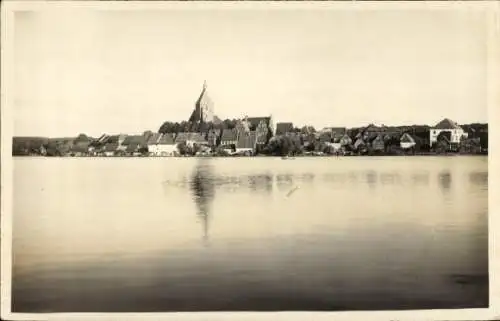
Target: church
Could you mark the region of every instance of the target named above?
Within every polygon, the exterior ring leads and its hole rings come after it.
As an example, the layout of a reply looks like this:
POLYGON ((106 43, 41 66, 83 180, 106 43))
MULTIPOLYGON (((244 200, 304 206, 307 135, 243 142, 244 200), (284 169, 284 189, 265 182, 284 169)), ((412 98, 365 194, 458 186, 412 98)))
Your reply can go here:
POLYGON ((216 124, 222 122, 214 113, 214 105, 212 100, 209 96, 207 92, 207 85, 205 80, 202 91, 198 99, 195 104, 195 107, 188 120, 190 122, 199 124, 212 122, 216 124))

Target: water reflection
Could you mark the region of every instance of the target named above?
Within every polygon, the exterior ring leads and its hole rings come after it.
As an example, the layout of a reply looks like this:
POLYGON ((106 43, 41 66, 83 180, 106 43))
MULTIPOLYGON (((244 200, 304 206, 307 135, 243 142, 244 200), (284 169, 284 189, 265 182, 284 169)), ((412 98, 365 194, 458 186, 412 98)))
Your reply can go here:
POLYGON ((377 183, 377 174, 375 171, 371 170, 366 173, 366 180, 368 184, 368 186, 372 189, 374 189, 376 187, 377 183))
POLYGON ((398 173, 391 172, 389 173, 383 173, 379 176, 381 176, 381 181, 383 185, 391 185, 400 184, 401 180, 400 174, 398 173))
POLYGON ((488 182, 488 173, 486 172, 473 172, 469 174, 469 180, 473 185, 477 185, 482 187, 487 186, 488 182))
POLYGON ((280 174, 276 176, 277 182, 277 186, 279 190, 289 190, 289 188, 293 185, 294 181, 294 179, 293 175, 289 174, 280 174))
POLYGON ((267 173, 266 174, 254 175, 248 175, 247 177, 247 181, 249 185, 249 188, 254 192, 258 192, 262 191, 267 193, 265 194, 271 194, 272 191, 273 177, 271 174, 267 173))
POLYGON ((209 159, 200 159, 197 163, 189 184, 197 209, 197 214, 203 226, 203 239, 206 244, 209 239, 209 223, 211 218, 210 211, 215 194, 215 188, 213 171, 213 167, 209 159))
POLYGON ((444 170, 446 171, 441 171, 438 175, 438 180, 440 188, 444 191, 449 191, 451 187, 452 179, 452 175, 450 171, 448 170, 444 170))
POLYGON ((429 185, 429 173, 427 172, 423 173, 417 173, 412 176, 412 183, 416 185, 429 185))

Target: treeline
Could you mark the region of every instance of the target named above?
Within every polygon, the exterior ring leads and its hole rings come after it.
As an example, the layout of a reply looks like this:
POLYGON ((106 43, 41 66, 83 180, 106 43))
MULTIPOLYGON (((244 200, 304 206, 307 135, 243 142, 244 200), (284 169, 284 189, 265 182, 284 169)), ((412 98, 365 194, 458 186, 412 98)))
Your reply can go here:
MULTIPOLYGON (((192 132, 202 132, 213 129, 219 130, 230 129, 234 129, 239 121, 238 119, 226 119, 219 123, 207 122, 209 123, 195 123, 184 121, 180 122, 176 122, 166 121, 162 124, 158 130, 158 132, 164 134, 169 133, 192 132)), ((309 130, 316 131, 313 126, 305 126, 302 128, 294 128, 293 131, 298 132, 309 130)))

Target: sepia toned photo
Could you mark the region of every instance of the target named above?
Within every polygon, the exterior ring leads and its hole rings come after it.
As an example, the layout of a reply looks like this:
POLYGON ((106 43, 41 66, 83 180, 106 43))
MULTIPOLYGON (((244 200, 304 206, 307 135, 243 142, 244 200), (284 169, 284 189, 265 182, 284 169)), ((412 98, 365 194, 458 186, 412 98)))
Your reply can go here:
POLYGON ((2 274, 7 273, 9 300, 1 313, 40 315, 58 313, 284 312, 409 311, 416 310, 485 311, 492 307, 489 196, 489 145, 492 12, 490 6, 432 6, 400 5, 375 7, 319 5, 251 4, 105 5, 87 1, 82 6, 40 4, 11 11, 7 18, 9 55, 2 53, 2 66, 9 57, 8 86, 2 88, 2 201, 2 217, 2 235, 2 274))

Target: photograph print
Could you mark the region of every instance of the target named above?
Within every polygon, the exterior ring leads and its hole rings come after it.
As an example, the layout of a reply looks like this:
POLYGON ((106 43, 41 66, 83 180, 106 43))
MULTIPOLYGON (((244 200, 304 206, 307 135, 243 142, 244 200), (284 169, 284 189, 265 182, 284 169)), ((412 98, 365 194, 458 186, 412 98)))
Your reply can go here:
POLYGON ((45 5, 13 12, 11 81, 8 92, 11 135, 2 139, 13 154, 2 156, 2 169, 12 172, 10 309, 12 313, 60 313, 266 311, 387 311, 446 309, 487 309, 490 305, 488 221, 488 8, 456 5, 448 8, 388 6, 366 10, 312 4, 292 7, 272 5, 185 5, 150 7, 45 5))

